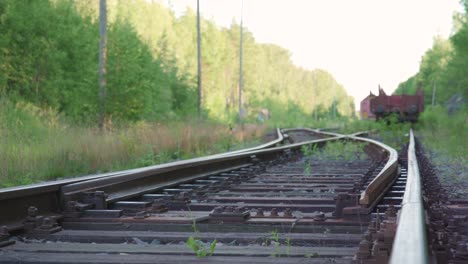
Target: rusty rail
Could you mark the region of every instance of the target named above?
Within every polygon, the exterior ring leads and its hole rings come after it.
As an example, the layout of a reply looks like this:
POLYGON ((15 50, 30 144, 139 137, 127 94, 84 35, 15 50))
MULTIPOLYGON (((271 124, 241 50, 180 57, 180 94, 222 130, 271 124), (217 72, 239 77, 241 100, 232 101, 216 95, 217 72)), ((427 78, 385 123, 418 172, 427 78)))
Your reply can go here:
POLYGON ((408 149, 408 174, 405 193, 403 199, 393 248, 391 255, 390 263, 394 264, 405 263, 428 263, 428 246, 426 235, 425 214, 422 197, 422 185, 415 150, 415 142, 413 132, 414 131, 410 130, 410 141, 408 149))
POLYGON ((188 181, 198 178, 204 177, 208 174, 218 173, 251 163, 252 158, 264 161, 275 159, 285 151, 294 150, 298 150, 305 145, 316 144, 321 145, 331 140, 335 140, 344 138, 344 136, 339 136, 292 144, 285 146, 226 155, 217 155, 174 162, 143 168, 138 171, 133 171, 129 173, 70 184, 61 188, 61 193, 62 201, 66 201, 74 199, 80 192, 89 191, 104 191, 108 196, 106 202, 112 202, 137 196, 156 190, 168 187, 177 183, 184 179, 188 181), (192 175, 189 179, 186 175, 192 175))
MULTIPOLYGON (((0 189, 0 211, 9 213, 0 214, 0 223, 16 226, 14 228, 21 228, 21 219, 25 217, 25 213, 28 207, 33 205, 40 209, 39 214, 50 214, 60 211, 61 201, 60 191, 63 186, 75 184, 80 182, 91 181, 101 179, 126 176, 127 175, 138 175, 142 174, 158 166, 151 166, 149 167, 132 169, 107 173, 89 175, 67 179, 39 183, 23 186, 19 186, 0 189)), ((213 155, 203 158, 228 156, 272 147, 283 142, 284 138, 279 128, 276 129, 277 139, 258 146, 250 148, 213 155)), ((189 161, 196 161, 200 159, 193 159, 189 161)))
POLYGON ((387 145, 372 139, 364 138, 359 136, 369 133, 366 131, 362 131, 347 135, 345 135, 333 132, 322 131, 318 129, 301 128, 300 130, 323 134, 332 137, 337 137, 357 141, 363 141, 375 146, 387 155, 388 159, 387 163, 381 171, 361 194, 359 202, 362 205, 370 211, 380 200, 396 179, 398 168, 398 154, 396 150, 387 145))
POLYGON ((349 138, 356 140, 364 141, 379 147, 388 156, 388 160, 384 167, 381 171, 371 182, 367 187, 361 194, 359 202, 363 205, 368 208, 373 208, 380 199, 391 186, 396 179, 398 168, 398 154, 396 150, 380 142, 370 139, 354 136, 349 136, 349 138))

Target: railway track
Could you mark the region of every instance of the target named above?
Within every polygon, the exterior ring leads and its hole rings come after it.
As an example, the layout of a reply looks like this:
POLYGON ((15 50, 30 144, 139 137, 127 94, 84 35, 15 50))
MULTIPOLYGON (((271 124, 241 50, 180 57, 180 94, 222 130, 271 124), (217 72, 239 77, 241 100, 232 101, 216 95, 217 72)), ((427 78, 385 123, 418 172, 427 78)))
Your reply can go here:
MULTIPOLYGON (((308 129, 279 130, 277 140, 256 148, 117 173, 89 176, 71 180, 0 191, 1 223, 5 225, 0 231, 0 263, 181 263, 185 262, 206 263, 384 263, 390 260, 394 263, 405 263, 410 258, 392 241, 406 241, 408 232, 400 231, 418 227, 424 231, 421 184, 421 178, 414 157, 414 144, 398 153, 393 149, 373 140, 357 137, 360 133, 345 135, 308 129), (359 159, 318 159, 307 151, 337 140, 362 143, 367 156, 359 159), (405 212, 417 210, 420 223, 406 218, 405 212), (401 208, 400 221, 397 227, 397 212, 401 208)), ((444 237, 456 236, 455 251, 451 252, 454 241, 446 242, 446 261, 457 261, 464 256, 460 244, 466 241, 465 218, 458 214, 448 218, 452 228, 444 237)), ((413 260, 429 260, 429 251, 424 232, 419 232, 414 238, 419 242, 408 245, 415 252, 420 252, 413 260)), ((443 264, 444 254, 430 256, 443 264)), ((437 219, 437 214, 431 206, 430 217, 437 219)))

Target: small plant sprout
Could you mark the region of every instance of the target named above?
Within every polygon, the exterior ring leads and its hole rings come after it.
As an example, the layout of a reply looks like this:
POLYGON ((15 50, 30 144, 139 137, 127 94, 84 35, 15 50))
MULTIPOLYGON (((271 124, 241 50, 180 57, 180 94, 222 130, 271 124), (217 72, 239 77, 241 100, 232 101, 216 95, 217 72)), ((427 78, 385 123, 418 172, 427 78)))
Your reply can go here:
POLYGON ((196 236, 200 233, 199 232, 197 228, 195 219, 194 217, 192 224, 192 228, 195 234, 194 236, 190 236, 187 240, 186 242, 186 246, 193 251, 196 255, 196 256, 200 258, 208 256, 212 256, 214 252, 216 247, 217 241, 216 239, 209 244, 209 247, 199 238, 196 236))

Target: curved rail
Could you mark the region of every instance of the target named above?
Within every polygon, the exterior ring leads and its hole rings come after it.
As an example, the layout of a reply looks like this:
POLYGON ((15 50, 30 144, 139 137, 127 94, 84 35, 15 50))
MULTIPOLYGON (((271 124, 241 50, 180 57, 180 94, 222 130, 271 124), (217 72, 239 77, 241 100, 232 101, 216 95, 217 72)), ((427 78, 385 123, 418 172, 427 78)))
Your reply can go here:
MULTIPOLYGON (((27 208, 32 204, 39 208, 39 214, 45 214, 57 211, 60 207, 60 202, 61 198, 59 193, 62 187, 68 185, 77 183, 107 178, 120 177, 128 175, 138 175, 155 168, 158 168, 159 165, 100 174, 95 174, 59 180, 43 182, 24 186, 17 186, 8 188, 0 189, 0 211, 5 213, 0 214, 0 223, 4 224, 16 222, 25 216, 27 208)), ((276 129, 277 139, 255 147, 208 156, 201 159, 220 157, 234 155, 245 152, 251 152, 257 150, 269 148, 275 146, 285 140, 279 128, 276 129)), ((194 162, 202 158, 189 160, 194 162)))
POLYGON ((282 133, 281 132, 280 128, 276 128, 277 139, 274 140, 255 147, 233 151, 228 152, 219 154, 212 155, 212 156, 216 156, 220 155, 224 156, 227 155, 231 155, 239 153, 248 152, 263 149, 269 148, 274 146, 278 144, 283 142, 285 139, 282 133))
POLYGON ((384 189, 381 185, 387 183, 387 177, 397 168, 393 164, 396 159, 396 152, 387 146, 373 140, 329 132, 323 132, 311 129, 300 129, 329 136, 327 138, 308 141, 272 148, 284 139, 277 128, 278 139, 257 147, 220 154, 147 167, 105 174, 87 176, 53 182, 44 183, 28 186, 17 187, 0 190, 0 211, 9 213, 0 215, 0 223, 11 222, 21 220, 26 214, 27 209, 31 204, 39 208, 38 214, 44 214, 61 211, 67 201, 74 200, 81 192, 104 191, 108 196, 106 202, 112 202, 136 196, 173 185, 184 181, 188 181, 212 174, 230 170, 251 164, 255 160, 267 161, 272 160, 286 152, 293 150, 298 151, 305 145, 315 144, 320 145, 326 144, 327 141, 347 139, 368 142, 374 144, 388 152, 390 157, 386 167, 361 196, 366 197, 368 201, 373 201, 379 197, 371 193, 384 189))
POLYGON ((381 172, 376 176, 362 193, 359 201, 361 205, 368 207, 373 207, 380 199, 391 186, 391 185, 396 179, 398 168, 398 154, 396 150, 382 143, 375 140, 354 136, 349 136, 349 138, 357 140, 365 141, 372 144, 377 146, 384 151, 387 156, 388 156, 388 160, 381 172))
POLYGON ((391 254, 390 263, 394 264, 407 263, 428 263, 428 250, 425 225, 425 215, 421 191, 422 187, 417 158, 415 152, 415 142, 413 132, 414 131, 410 130, 410 141, 408 149, 408 173, 406 185, 396 233, 391 254))
POLYGON ((332 137, 340 137, 357 141, 364 141, 377 147, 388 156, 388 160, 384 167, 381 171, 373 180, 361 194, 359 202, 367 208, 373 208, 377 204, 380 199, 391 186, 391 185, 396 179, 398 168, 398 155, 397 151, 389 146, 375 140, 359 137, 368 133, 367 131, 362 131, 347 135, 339 134, 340 133, 322 131, 318 129, 301 128, 297 130, 309 131, 315 133, 323 134, 332 137))
POLYGON ((344 138, 344 136, 309 141, 271 148, 233 154, 210 156, 168 163, 140 169, 140 171, 114 176, 89 180, 84 182, 79 182, 68 185, 61 188, 61 195, 67 200, 73 199, 79 192, 86 191, 104 191, 108 196, 107 201, 112 202, 132 197, 162 188, 165 188, 186 179, 189 181, 199 177, 204 177, 209 174, 222 172, 224 170, 232 170, 234 167, 252 163, 252 157, 264 161, 271 160, 282 154, 288 150, 299 150, 303 145, 316 144, 323 144, 327 141, 344 138), (188 178, 187 175, 193 175, 188 178))

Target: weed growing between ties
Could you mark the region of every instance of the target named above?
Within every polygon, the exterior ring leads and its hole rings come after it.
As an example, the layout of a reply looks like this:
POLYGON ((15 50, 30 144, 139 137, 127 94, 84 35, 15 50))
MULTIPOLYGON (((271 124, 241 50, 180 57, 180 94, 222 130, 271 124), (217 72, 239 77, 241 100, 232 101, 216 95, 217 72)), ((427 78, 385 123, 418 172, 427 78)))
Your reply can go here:
POLYGON ((273 245, 275 250, 276 251, 270 255, 273 257, 290 256, 291 246, 291 241, 290 237, 285 239, 285 243, 283 246, 281 242, 278 231, 276 229, 272 231, 271 231, 269 237, 265 239, 265 245, 273 245), (284 251, 283 249, 284 246, 284 251))
POLYGON ((311 160, 313 155, 317 150, 318 146, 315 144, 313 145, 305 145, 301 147, 301 151, 303 154, 305 160, 304 163, 304 174, 309 175, 311 171, 311 160))
POLYGON ((303 146, 301 150, 305 158, 305 165, 304 174, 310 174, 311 164, 312 159, 327 160, 341 160, 348 161, 363 160, 367 158, 367 154, 363 151, 367 143, 356 142, 348 141, 335 141, 327 143, 323 148, 319 148, 315 145, 303 146))
POLYGON ((106 124, 107 130, 101 134, 98 129, 71 124, 52 109, 39 108, 29 103, 13 103, 0 98, 0 188, 81 175, 106 172, 158 164, 171 161, 219 153, 235 149, 259 144, 259 138, 266 132, 266 126, 245 125, 243 129, 235 128, 231 130, 228 126, 206 121, 169 122, 165 124, 141 122, 124 125, 115 125, 110 122, 106 124))
POLYGON ((197 235, 199 234, 199 232, 196 226, 196 222, 194 218, 192 225, 192 228, 195 233, 195 236, 191 236, 187 239, 186 244, 187 247, 193 251, 196 255, 196 256, 200 258, 208 256, 212 256, 215 250, 217 241, 216 239, 210 243, 209 242, 209 246, 199 239, 197 235))

